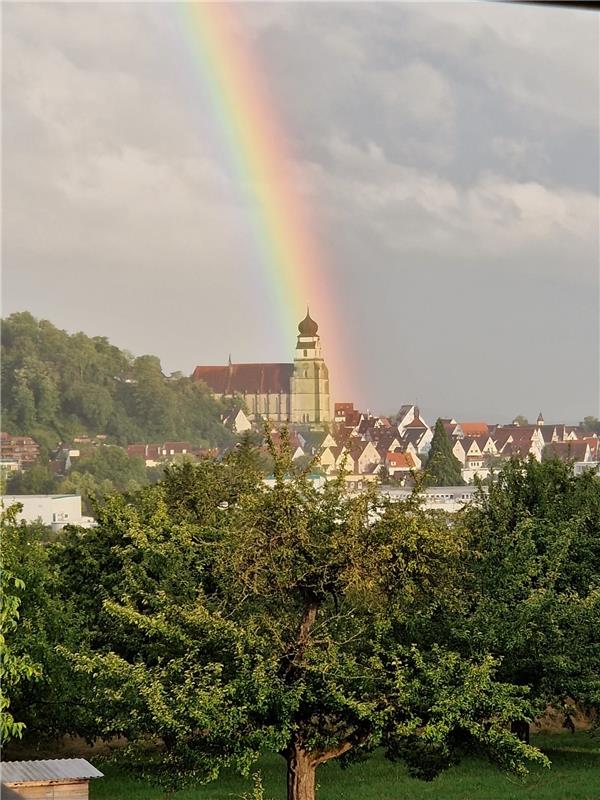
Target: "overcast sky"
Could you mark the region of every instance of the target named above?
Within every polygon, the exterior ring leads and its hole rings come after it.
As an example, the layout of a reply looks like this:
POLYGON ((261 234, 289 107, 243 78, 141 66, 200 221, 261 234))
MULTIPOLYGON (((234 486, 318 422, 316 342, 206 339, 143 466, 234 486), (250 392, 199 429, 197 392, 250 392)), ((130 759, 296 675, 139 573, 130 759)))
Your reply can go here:
MULTIPOLYGON (((598 14, 572 9, 482 4, 358 3, 245 4, 235 8, 260 66, 310 200, 315 228, 328 255, 324 285, 338 297, 338 319, 352 378, 342 386, 331 363, 335 397, 381 412, 395 412, 401 403, 417 400, 426 415, 507 421, 520 412, 533 419, 541 409, 548 421, 575 421, 598 412, 598 14)), ((296 331, 283 332, 273 311, 260 253, 244 220, 249 211, 223 146, 202 76, 192 68, 177 10, 170 4, 3 4, 3 314, 26 309, 66 330, 105 336, 135 354, 157 353, 165 371, 191 372, 196 364, 225 363, 230 351, 235 361, 291 361, 296 331)), ((321 324, 325 356, 332 323, 319 318, 319 287, 314 288, 313 313, 321 324)))

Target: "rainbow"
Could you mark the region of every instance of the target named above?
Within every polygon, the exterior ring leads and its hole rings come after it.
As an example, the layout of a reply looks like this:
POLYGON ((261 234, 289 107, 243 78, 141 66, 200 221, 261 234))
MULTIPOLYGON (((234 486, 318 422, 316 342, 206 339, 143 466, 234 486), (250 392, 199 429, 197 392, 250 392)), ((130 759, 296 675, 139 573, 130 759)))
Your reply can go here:
POLYGON ((312 225, 306 200, 295 184, 295 164, 286 135, 264 81, 264 73, 235 15, 234 7, 222 0, 215 2, 181 3, 179 7, 190 52, 199 76, 209 91, 213 107, 232 162, 237 182, 245 190, 252 207, 254 233, 270 299, 279 318, 283 341, 287 341, 305 312, 306 303, 310 303, 312 316, 319 322, 325 353, 336 388, 347 385, 341 373, 346 362, 340 348, 337 302, 339 298, 331 287, 325 257, 312 225))

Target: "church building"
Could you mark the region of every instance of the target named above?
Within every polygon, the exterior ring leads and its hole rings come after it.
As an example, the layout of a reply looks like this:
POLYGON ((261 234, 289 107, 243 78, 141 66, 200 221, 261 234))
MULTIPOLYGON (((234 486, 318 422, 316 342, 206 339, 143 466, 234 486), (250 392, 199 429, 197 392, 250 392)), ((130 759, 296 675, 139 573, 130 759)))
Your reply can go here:
POLYGON ((317 324, 307 311, 306 317, 297 325, 299 333, 293 363, 229 363, 223 366, 196 366, 192 376, 195 381, 203 381, 217 398, 239 395, 243 398, 251 419, 264 418, 274 422, 289 422, 301 425, 319 425, 331 422, 329 378, 328 369, 323 358, 317 324))

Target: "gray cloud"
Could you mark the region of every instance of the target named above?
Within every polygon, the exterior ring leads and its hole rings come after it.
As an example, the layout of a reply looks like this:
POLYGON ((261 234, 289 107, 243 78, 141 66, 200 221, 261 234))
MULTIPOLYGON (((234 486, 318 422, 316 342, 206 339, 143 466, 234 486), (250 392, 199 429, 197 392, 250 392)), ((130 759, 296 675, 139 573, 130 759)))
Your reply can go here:
MULTIPOLYGON (((491 4, 248 4, 235 7, 256 53, 296 157, 287 177, 307 200, 330 263, 324 280, 338 300, 339 322, 321 318, 324 343, 341 334, 355 379, 353 385, 338 386, 338 397, 385 411, 416 397, 427 413, 506 420, 516 413, 575 420, 598 409, 598 30, 587 12, 491 4)), ((4 313, 27 308, 65 328, 106 335, 135 352, 157 352, 166 369, 190 371, 196 363, 224 362, 230 350, 238 360, 287 360, 295 337, 280 330, 256 239, 252 208, 226 151, 203 76, 194 69, 177 9, 169 4, 26 4, 4 6, 3 62, 4 313)), ((321 287, 315 287, 316 314, 321 287)))

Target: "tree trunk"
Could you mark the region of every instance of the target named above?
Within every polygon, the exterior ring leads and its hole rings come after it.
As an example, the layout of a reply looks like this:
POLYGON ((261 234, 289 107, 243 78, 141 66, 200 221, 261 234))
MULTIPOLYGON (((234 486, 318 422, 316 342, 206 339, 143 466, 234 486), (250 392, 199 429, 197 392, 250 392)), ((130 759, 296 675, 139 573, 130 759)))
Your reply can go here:
POLYGON ((317 766, 338 757, 351 749, 353 745, 348 741, 342 743, 327 750, 309 752, 305 751, 297 739, 295 744, 290 745, 282 754, 285 758, 287 763, 287 785, 288 791, 287 796, 288 800, 315 800, 316 772, 317 766))
POLYGON ((288 752, 286 756, 287 764, 287 796, 288 800, 315 800, 316 765, 307 752, 298 747, 292 747, 288 752))
POLYGON ((529 723, 521 720, 511 722, 511 732, 516 735, 519 740, 525 743, 529 744, 530 740, 530 727, 529 723))

